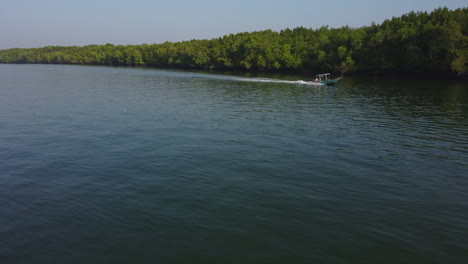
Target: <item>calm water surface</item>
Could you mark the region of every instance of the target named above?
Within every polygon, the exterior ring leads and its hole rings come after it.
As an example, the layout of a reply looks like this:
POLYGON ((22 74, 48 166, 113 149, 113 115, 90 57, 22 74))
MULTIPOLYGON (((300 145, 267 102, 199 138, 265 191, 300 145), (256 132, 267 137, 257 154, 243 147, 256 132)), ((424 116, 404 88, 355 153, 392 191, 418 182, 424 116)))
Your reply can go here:
POLYGON ((468 256, 468 87, 467 82, 417 81, 346 78, 337 87, 315 87, 292 82, 265 81, 261 79, 147 69, 44 65, 0 65, 0 263, 447 263, 466 263, 468 256))

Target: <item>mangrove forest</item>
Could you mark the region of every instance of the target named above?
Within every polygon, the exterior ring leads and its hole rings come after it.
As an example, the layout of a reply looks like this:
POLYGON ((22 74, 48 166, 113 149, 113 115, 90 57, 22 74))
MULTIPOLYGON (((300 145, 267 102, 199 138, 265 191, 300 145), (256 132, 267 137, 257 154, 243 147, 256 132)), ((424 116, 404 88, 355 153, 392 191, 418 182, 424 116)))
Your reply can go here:
POLYGON ((282 30, 278 32, 270 30, 232 34, 209 40, 195 40, 179 42, 167 42, 158 44, 122 45, 55 46, 39 48, 0 50, 0 63, 79 64, 127 66, 141 66, 242 71, 313 72, 330 72, 433 74, 466 76, 468 55, 468 7, 454 10, 439 8, 430 12, 413 12, 386 20, 382 23, 356 28, 346 26, 339 28, 330 28, 326 26, 315 29, 300 27, 282 30))

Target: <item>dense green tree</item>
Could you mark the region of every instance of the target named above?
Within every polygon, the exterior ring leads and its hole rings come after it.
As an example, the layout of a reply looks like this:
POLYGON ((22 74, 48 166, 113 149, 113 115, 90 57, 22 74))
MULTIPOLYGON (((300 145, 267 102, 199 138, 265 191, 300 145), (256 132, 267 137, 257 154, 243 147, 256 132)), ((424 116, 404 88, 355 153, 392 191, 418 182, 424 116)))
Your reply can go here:
POLYGON ((111 44, 67 47, 53 46, 31 49, 14 49, 0 50, 0 63, 34 63, 81 64, 169 67, 204 69, 259 71, 317 71, 348 72, 394 72, 457 75, 466 76, 468 56, 468 8, 452 10, 445 8, 439 8, 431 12, 411 12, 402 16, 386 20, 379 25, 373 23, 369 26, 358 28, 343 27, 337 28, 321 27, 315 30, 302 27, 275 32, 271 30, 233 34, 210 40, 194 40, 174 43, 166 42, 161 44, 118 46, 111 44))

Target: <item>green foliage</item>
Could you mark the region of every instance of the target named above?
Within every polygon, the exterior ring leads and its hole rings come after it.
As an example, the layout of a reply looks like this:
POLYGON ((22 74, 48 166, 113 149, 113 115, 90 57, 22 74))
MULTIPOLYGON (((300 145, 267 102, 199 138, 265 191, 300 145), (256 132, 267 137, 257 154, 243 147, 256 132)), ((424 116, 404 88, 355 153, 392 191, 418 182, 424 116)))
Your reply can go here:
POLYGON ((335 29, 324 27, 315 30, 302 27, 275 32, 270 30, 232 34, 209 40, 194 40, 174 43, 168 42, 162 44, 118 46, 110 44, 79 47, 65 47, 53 46, 31 49, 16 49, 0 50, 0 63, 33 63, 80 64, 169 67, 229 70, 270 71, 290 71, 385 72, 456 74, 462 76, 467 75, 468 45, 468 8, 453 10, 439 8, 430 13, 424 12, 412 12, 399 17, 385 20, 382 24, 359 28, 344 27, 335 29))

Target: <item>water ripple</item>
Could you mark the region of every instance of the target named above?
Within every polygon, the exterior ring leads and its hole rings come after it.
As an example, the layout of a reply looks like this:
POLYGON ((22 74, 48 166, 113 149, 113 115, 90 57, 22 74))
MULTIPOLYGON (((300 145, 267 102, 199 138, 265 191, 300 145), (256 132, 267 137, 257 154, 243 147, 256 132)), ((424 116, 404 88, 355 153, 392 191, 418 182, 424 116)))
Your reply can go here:
POLYGON ((337 87, 307 86, 292 80, 240 77, 163 70, 50 65, 0 65, 0 223, 0 252, 0 258, 7 263, 84 263, 155 261, 167 262, 326 263, 462 263, 468 256, 466 252, 468 221, 468 128, 468 99, 464 84, 347 78, 337 87))

